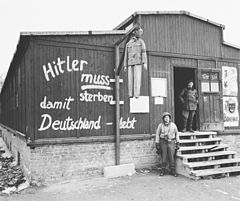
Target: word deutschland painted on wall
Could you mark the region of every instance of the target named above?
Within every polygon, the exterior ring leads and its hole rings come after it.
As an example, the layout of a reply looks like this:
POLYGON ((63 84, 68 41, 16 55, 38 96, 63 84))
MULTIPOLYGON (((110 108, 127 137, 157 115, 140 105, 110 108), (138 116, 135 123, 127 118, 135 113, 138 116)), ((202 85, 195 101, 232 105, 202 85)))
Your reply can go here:
MULTIPOLYGON (((50 82, 51 80, 55 79, 63 74, 73 72, 81 72, 80 77, 81 87, 81 91, 79 93, 79 97, 69 96, 62 100, 52 100, 45 95, 39 105, 41 110, 45 112, 41 116, 41 122, 38 131, 45 131, 49 129, 66 131, 75 130, 98 130, 102 128, 104 124, 102 121, 102 116, 100 115, 94 119, 89 119, 91 118, 81 116, 75 119, 70 115, 66 115, 65 119, 54 119, 51 114, 51 111, 57 111, 62 112, 67 111, 71 111, 73 106, 75 102, 81 103, 82 102, 86 102, 94 104, 94 102, 100 102, 108 104, 113 101, 112 88, 110 85, 110 76, 102 74, 85 73, 85 69, 86 71, 88 66, 88 61, 84 60, 76 60, 78 59, 71 60, 68 55, 65 60, 58 57, 56 61, 48 62, 47 65, 42 65, 43 74, 46 82, 50 82), (94 93, 91 93, 87 90, 94 90, 94 93), (108 94, 105 92, 108 91, 108 94)), ((131 120, 129 117, 125 120, 122 117, 120 120, 120 129, 135 129, 135 124, 137 121, 134 116, 131 120)), ((88 107, 91 108, 95 106, 93 105, 88 107)))

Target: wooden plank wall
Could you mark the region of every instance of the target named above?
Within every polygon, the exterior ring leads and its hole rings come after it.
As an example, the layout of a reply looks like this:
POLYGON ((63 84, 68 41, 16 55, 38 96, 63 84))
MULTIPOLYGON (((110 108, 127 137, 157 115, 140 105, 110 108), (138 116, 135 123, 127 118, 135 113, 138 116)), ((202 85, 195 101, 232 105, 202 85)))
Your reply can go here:
POLYGON ((124 36, 123 34, 111 34, 113 35, 108 34, 104 35, 82 35, 81 36, 77 35, 66 35, 60 36, 62 35, 56 36, 35 36, 36 39, 42 40, 59 42, 69 44, 69 43, 74 44, 79 44, 91 46, 96 46, 94 45, 105 47, 113 47, 116 42, 124 36))
POLYGON ((169 52, 173 53, 194 55, 211 56, 215 57, 220 56, 221 28, 200 20, 195 19, 184 15, 143 15, 141 19, 142 25, 144 31, 143 38, 145 41, 149 51, 165 52, 169 52))
MULTIPOLYGON (((114 83, 109 83, 110 79, 114 79, 114 53, 112 48, 81 46, 69 44, 62 44, 58 42, 54 42, 38 41, 34 50, 35 66, 35 74, 31 81, 35 83, 35 91, 31 91, 35 101, 34 112, 34 126, 35 138, 49 138, 72 137, 92 136, 101 135, 112 135, 114 131, 114 108, 109 102, 103 102, 98 99, 92 102, 80 100, 80 94, 86 93, 106 95, 113 98, 114 83), (43 123, 43 115, 48 114, 54 122, 56 120, 63 121, 69 117, 75 121, 82 117, 82 122, 86 118, 87 121, 95 121, 99 120, 101 128, 97 129, 63 130, 55 130, 51 128, 40 130, 41 124, 45 125, 47 128, 47 122, 43 123), (64 73, 60 74, 54 78, 49 73, 49 80, 48 82, 43 70, 43 65, 47 66, 49 62, 53 66, 54 61, 56 62, 58 57, 65 62, 62 66, 63 66, 64 73), (50 101, 54 103, 56 101, 63 102, 70 97, 74 99, 69 105, 69 109, 46 109, 40 106, 46 97, 46 102, 50 101), (111 90, 92 89, 84 90, 82 85, 92 85, 90 78, 83 77, 83 74, 87 74, 87 76, 100 77, 100 80, 105 80, 103 86, 111 87, 111 90), (72 60, 85 61, 88 63, 83 65, 83 71, 67 71, 67 58, 69 58, 71 69, 71 64, 72 60), (108 123, 113 123, 112 125, 105 125, 108 123)), ((80 69, 80 64, 76 67, 80 69)))
MULTIPOLYGON (((113 90, 99 90, 95 89, 83 90, 81 85, 86 85, 87 81, 82 81, 82 74, 100 75, 109 76, 109 79, 114 77, 114 53, 113 44, 123 35, 69 36, 65 36, 38 36, 32 37, 31 43, 25 55, 21 57, 15 65, 14 70, 10 72, 4 88, 1 94, 1 122, 12 128, 25 133, 33 139, 46 138, 63 138, 87 136, 98 136, 114 135, 115 131, 115 105, 98 101, 92 102, 80 101, 80 93, 88 92, 94 94, 99 92, 106 95, 114 97, 114 83, 108 84, 113 90), (49 129, 42 131, 38 131, 43 119, 40 115, 47 114, 55 120, 64 120, 69 116, 75 120, 79 118, 96 121, 101 117, 101 128, 97 130, 95 129, 87 129, 66 131, 49 129), (81 72, 65 72, 47 82, 44 76, 43 65, 50 63, 54 66, 52 62, 60 58, 66 62, 67 55, 72 60, 86 60, 88 63, 81 72), (44 109, 39 107, 45 96, 51 101, 62 101, 70 96, 74 98, 70 110, 44 109)), ((174 115, 173 73, 172 71, 174 66, 185 67, 195 67, 201 69, 216 68, 216 63, 212 60, 205 60, 201 57, 230 60, 229 62, 217 62, 217 68, 221 68, 222 65, 234 66, 238 67, 235 61, 231 63, 231 59, 239 60, 239 50, 226 46, 222 46, 222 28, 185 15, 145 15, 141 17, 141 21, 144 31, 143 39, 145 41, 148 53, 148 71, 143 70, 141 96, 149 96, 149 101, 150 113, 138 114, 130 114, 127 80, 127 73, 121 72, 121 77, 124 81, 120 85, 120 100, 124 101, 124 105, 121 105, 121 116, 123 121, 136 119, 135 129, 127 128, 121 130, 121 134, 134 134, 155 133, 156 127, 161 121, 161 114, 166 110, 174 115), (151 77, 167 78, 168 93, 163 105, 155 105, 154 99, 151 95, 151 77), (196 59, 182 58, 176 58, 177 53, 179 56, 190 55, 196 59), (175 58, 161 56, 162 53, 167 54, 175 53, 175 58)))
POLYGON ((27 127, 26 118, 26 110, 27 106, 26 101, 27 100, 26 93, 26 58, 28 54, 30 54, 29 50, 28 52, 20 58, 18 58, 18 62, 16 62, 14 70, 9 72, 8 77, 5 82, 3 90, 1 92, 1 122, 7 126, 11 128, 19 131, 23 133, 26 133, 26 125, 27 127))

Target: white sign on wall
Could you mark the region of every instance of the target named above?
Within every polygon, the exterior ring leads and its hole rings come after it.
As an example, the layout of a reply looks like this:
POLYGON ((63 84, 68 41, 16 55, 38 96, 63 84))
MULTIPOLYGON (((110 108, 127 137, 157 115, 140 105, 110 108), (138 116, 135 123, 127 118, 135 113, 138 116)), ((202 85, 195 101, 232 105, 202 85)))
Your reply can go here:
POLYGON ((222 69, 222 78, 223 94, 225 96, 237 96, 238 92, 237 79, 237 69, 234 67, 223 66, 222 69))
POLYGON ((149 96, 141 96, 138 98, 130 98, 130 113, 149 113, 149 96))
POLYGON ((165 78, 151 78, 151 88, 152 96, 154 97, 158 96, 163 97, 167 97, 167 79, 165 78))
POLYGON ((238 106, 238 102, 237 97, 223 97, 223 104, 224 122, 224 127, 235 127, 239 125, 239 117, 238 106))

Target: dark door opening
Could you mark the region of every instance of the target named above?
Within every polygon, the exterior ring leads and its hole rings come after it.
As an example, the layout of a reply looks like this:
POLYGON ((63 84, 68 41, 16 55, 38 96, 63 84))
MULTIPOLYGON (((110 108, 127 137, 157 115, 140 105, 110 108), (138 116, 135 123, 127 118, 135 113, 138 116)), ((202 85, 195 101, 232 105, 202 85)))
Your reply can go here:
MULTIPOLYGON (((175 116, 175 123, 177 126, 179 131, 183 129, 182 116, 182 105, 179 99, 179 94, 181 93, 182 89, 186 87, 189 80, 193 80, 194 82, 194 87, 197 88, 196 86, 197 84, 196 74, 196 70, 192 68, 174 67, 174 98, 175 116)), ((197 124, 198 111, 197 111, 194 118, 193 125, 193 129, 196 130, 197 130, 198 127, 197 124)))

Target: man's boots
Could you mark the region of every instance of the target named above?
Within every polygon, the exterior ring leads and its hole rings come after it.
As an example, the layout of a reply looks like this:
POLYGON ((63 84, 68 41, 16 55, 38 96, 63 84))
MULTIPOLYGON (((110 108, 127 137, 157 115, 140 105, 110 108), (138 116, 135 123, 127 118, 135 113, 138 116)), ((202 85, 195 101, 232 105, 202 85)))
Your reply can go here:
POLYGON ((190 127, 189 132, 193 132, 195 131, 191 128, 190 127))
POLYGON ((176 174, 178 173, 176 173, 174 168, 171 168, 171 174, 175 177, 179 176, 176 174))
POLYGON ((189 132, 194 132, 193 128, 192 130, 193 118, 190 118, 189 123, 189 132))
POLYGON ((194 132, 194 130, 192 128, 192 121, 189 126, 189 132, 194 132))
POLYGON ((165 173, 165 168, 161 168, 160 171, 160 176, 163 176, 165 173))
POLYGON ((187 131, 186 128, 183 128, 182 131, 183 133, 187 131))
POLYGON ((187 120, 185 119, 183 119, 183 127, 182 132, 186 132, 187 131, 186 127, 187 129, 187 120))

